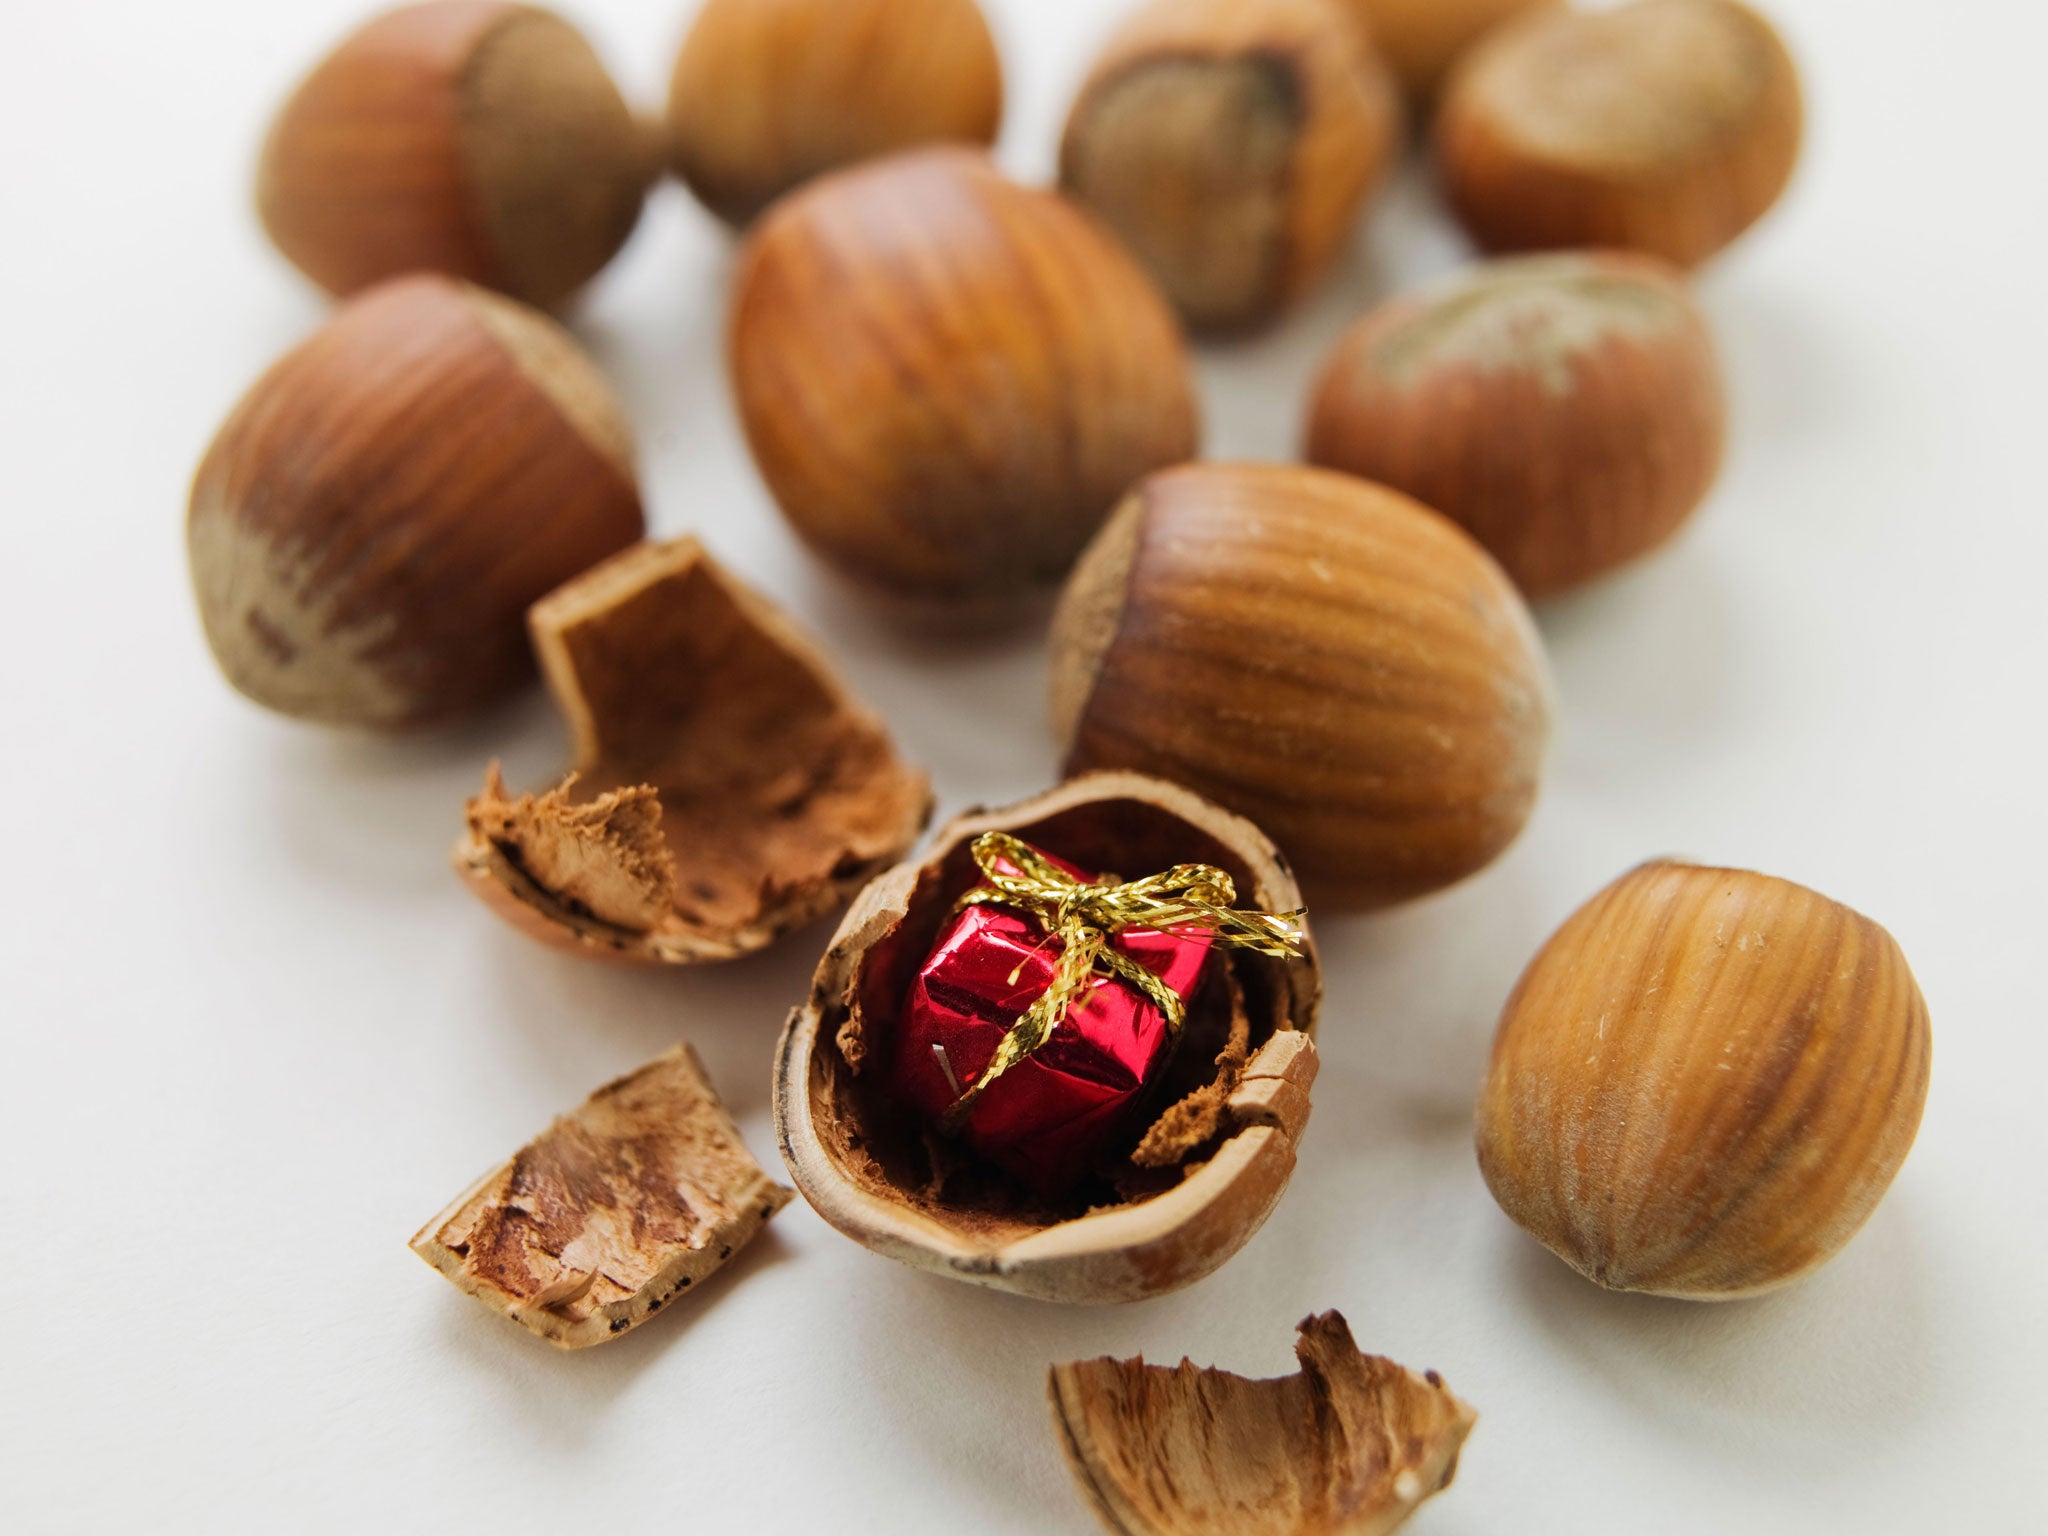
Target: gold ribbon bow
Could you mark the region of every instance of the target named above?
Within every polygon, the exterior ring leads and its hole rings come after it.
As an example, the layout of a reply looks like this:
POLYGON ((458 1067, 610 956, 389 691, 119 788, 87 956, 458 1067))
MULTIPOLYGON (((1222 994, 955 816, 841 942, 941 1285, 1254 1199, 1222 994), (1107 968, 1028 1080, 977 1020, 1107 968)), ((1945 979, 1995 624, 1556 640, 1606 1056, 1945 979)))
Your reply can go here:
MULTIPOLYGON (((1097 971, 1136 987, 1164 1015, 1170 1036, 1177 1035, 1184 1018, 1184 1000, 1152 971, 1111 945, 1116 934, 1131 926, 1162 930, 1196 927, 1209 931, 1216 943, 1277 958, 1299 958, 1303 952, 1302 911, 1274 914, 1234 909, 1235 886, 1227 872, 1206 864, 1186 864, 1128 883, 1106 873, 1092 883, 1080 882, 1026 843, 1006 833, 993 831, 978 835, 970 849, 987 883, 964 894, 958 907, 992 903, 1032 914, 1063 947, 1046 990, 1006 1033, 985 1069, 940 1118, 940 1128, 951 1133, 963 1125, 983 1092, 1005 1072, 1041 1048, 1097 971)), ((1008 979, 1014 985, 1022 969, 1022 961, 1008 979)))

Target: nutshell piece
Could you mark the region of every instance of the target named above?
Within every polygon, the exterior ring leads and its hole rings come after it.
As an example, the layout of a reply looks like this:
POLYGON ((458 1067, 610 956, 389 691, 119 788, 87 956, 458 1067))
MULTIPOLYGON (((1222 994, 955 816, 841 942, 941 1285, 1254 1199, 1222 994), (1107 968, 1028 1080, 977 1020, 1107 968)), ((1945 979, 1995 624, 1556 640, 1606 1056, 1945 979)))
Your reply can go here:
POLYGON ((914 151, 824 177, 779 202, 754 230, 740 265, 728 343, 741 420, 764 478, 795 529, 823 555, 853 575, 898 592, 951 601, 1010 595, 1058 579, 1135 478, 1195 453, 1198 421, 1188 356, 1170 310, 1129 255, 1091 219, 1057 195, 1011 184, 978 152, 945 149, 914 151))
POLYGON ((456 869, 485 903, 528 934, 595 958, 679 964, 730 959, 754 951, 840 903, 909 847, 930 815, 929 781, 900 760, 881 720, 852 697, 816 646, 787 617, 720 568, 693 538, 635 546, 536 603, 529 622, 547 683, 574 733, 576 771, 546 793, 513 797, 494 768, 467 809, 468 834, 454 851, 456 869))
POLYGON ((1152 0, 1111 37, 1070 112, 1061 148, 1061 188, 1102 217, 1134 251, 1191 324, 1206 328, 1246 327, 1268 319, 1319 282, 1349 237, 1361 208, 1387 174, 1400 148, 1403 127, 1395 84, 1356 26, 1329 0, 1152 0))
POLYGON ((187 531, 191 575, 207 639, 228 681, 259 704, 304 719, 389 729, 438 722, 501 698, 530 680, 534 665, 523 624, 526 608, 555 585, 639 538, 643 527, 629 428, 607 384, 566 332, 536 310, 445 277, 418 274, 364 292, 257 380, 217 433, 191 486, 187 531))
POLYGON ((1004 106, 1001 66, 993 40, 976 0, 708 0, 695 19, 675 65, 667 112, 669 154, 676 171, 711 211, 735 225, 749 221, 768 203, 808 178, 860 160, 929 142, 993 143, 1004 106))
POLYGON ((1423 1501, 1449 1486, 1476 1416, 1432 1371, 1420 1374, 1358 1350, 1342 1315, 1333 1311, 1303 1320, 1295 1348, 1302 1370, 1290 1377, 1254 1380, 1183 1361, 1177 1369, 1104 1358, 1053 1366, 1048 1383, 1054 1421, 1071 1472, 1105 1527, 1121 1536, 1382 1536, 1402 1525, 1423 1501))
POLYGON ((1368 28, 1373 45, 1392 70, 1410 99, 1421 104, 1433 99, 1455 63, 1484 36, 1503 23, 1532 10, 1557 6, 1561 0, 1341 0, 1368 28))
POLYGON ((1306 439, 1310 460, 1400 489, 1459 523, 1494 556, 1530 598, 1564 591, 1636 558, 1672 537, 1701 502, 1716 476, 1725 440, 1726 407, 1720 369, 1706 321, 1678 272, 1655 259, 1616 252, 1510 258, 1476 265, 1421 293, 1391 300, 1362 318, 1337 342, 1315 390, 1306 439))
POLYGON ((1447 88, 1435 131, 1437 154, 1454 208, 1479 243, 1495 250, 1602 246, 1633 249, 1691 267, 1727 246, 1772 207, 1791 177, 1803 134, 1801 93, 1794 63, 1770 23, 1735 0, 1637 0, 1616 10, 1542 13, 1494 32, 1461 66, 1447 88))
POLYGON ((1748 1296, 1783 1285, 1816 1268, 1843 1247, 1875 1209, 1912 1147, 1929 1086, 1929 1012, 1897 943, 1878 924, 1806 888, 1755 873, 1658 861, 1625 875, 1573 914, 1532 960, 1503 1011, 1477 1113, 1478 1160, 1489 1187, 1507 1214, 1583 1274, 1605 1287, 1705 1300, 1748 1296))
POLYGON ((1052 633, 1051 708, 1069 772, 1115 767, 1172 778, 1255 820, 1279 842, 1315 899, 1367 908, 1430 893, 1485 866, 1515 838, 1533 807, 1549 725, 1548 670, 1524 604, 1498 566, 1454 524, 1397 492, 1329 471, 1282 465, 1199 464, 1159 473, 1140 484, 1081 560, 1056 612, 1052 633))
POLYGON ((1310 1037, 1320 986, 1312 941, 1297 960, 1219 946, 1209 961, 1218 974, 1192 998, 1173 1059, 1119 1157, 1104 1161, 1090 1181, 1054 1197, 1033 1189, 938 1131, 893 1095, 889 1078, 897 1027, 916 976, 963 895, 981 879, 971 848, 982 832, 1002 831, 1076 868, 1136 875, 1185 863, 1213 864, 1230 875, 1241 905, 1282 913, 1301 905, 1292 877, 1258 829, 1175 785, 1124 773, 1084 777, 1004 810, 970 813, 944 828, 928 855, 881 876, 856 900, 817 971, 808 1001, 792 1015, 776 1054, 775 1116, 784 1158, 801 1192, 829 1223, 875 1251, 919 1268, 1043 1299, 1087 1303, 1144 1299, 1199 1280, 1237 1251, 1263 1222, 1287 1184, 1307 1115, 1317 1056, 1310 1037))
POLYGON ((263 148, 257 179, 258 212, 275 245, 317 284, 341 296, 396 274, 425 269, 455 275, 542 306, 555 306, 605 266, 634 229, 655 163, 641 129, 599 59, 579 33, 548 10, 496 0, 432 0, 379 15, 338 45, 296 89, 277 114, 263 148))
POLYGON ((470 1188, 415 1236, 411 1248, 463 1291, 560 1348, 604 1343, 642 1322, 718 1270, 792 1195, 760 1169, 689 1047, 681 1045, 606 1086, 470 1188))

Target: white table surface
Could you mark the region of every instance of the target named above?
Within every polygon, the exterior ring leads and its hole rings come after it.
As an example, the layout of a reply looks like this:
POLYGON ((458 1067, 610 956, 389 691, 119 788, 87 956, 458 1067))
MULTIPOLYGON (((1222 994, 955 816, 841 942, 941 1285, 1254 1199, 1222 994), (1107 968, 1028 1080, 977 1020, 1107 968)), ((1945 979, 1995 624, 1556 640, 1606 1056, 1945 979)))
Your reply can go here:
MULTIPOLYGON (((623 974, 540 951, 458 889, 444 855, 487 758, 534 783, 563 762, 564 733, 539 698, 445 735, 390 743, 302 728, 247 707, 213 673, 186 590, 180 526, 186 478, 225 408, 327 306, 263 245, 246 202, 253 149, 278 93, 361 9, 353 0, 9 5, 0 58, 0 403, 6 559, 0 619, 7 869, 0 896, 0 1277, 0 1524, 13 1531, 1086 1531, 1047 1425, 1047 1362, 1107 1352, 1282 1373, 1302 1314, 1341 1307, 1366 1346, 1442 1372, 1482 1413, 1454 1488, 1415 1520, 1416 1533, 2032 1532, 2048 1528, 2040 1455, 2048 1365, 2048 1023, 2043 1004, 2044 381, 2042 20, 2029 4, 1773 0, 1811 83, 1810 151, 1787 204, 1702 280, 1735 395, 1733 455, 1712 502, 1668 555, 1544 614, 1563 710, 1542 804, 1520 843, 1482 877, 1392 916, 1321 921, 1329 991, 1314 1120, 1291 1191, 1260 1236, 1212 1280, 1129 1309, 1056 1309, 914 1274, 855 1247, 797 1203, 694 1304, 589 1354, 560 1356, 455 1293, 404 1246, 424 1217, 597 1083, 689 1038, 770 1166, 769 1054, 827 930, 743 963, 681 975, 623 974), (1919 973, 1937 1031, 1933 1088, 1919 1145, 1876 1219, 1831 1268, 1777 1297, 1716 1308, 1601 1294, 1520 1234, 1488 1200, 1470 1150, 1469 1107, 1496 1010, 1521 962, 1570 908, 1633 861, 1662 851, 1761 868, 1812 884, 1887 923, 1919 973)), ((750 469, 718 362, 729 239, 673 185, 571 320, 621 385, 637 424, 654 528, 690 531, 816 626, 955 807, 1032 792, 1052 777, 1035 633, 963 648, 889 625, 795 546, 750 469)), ((1388 196, 1331 288, 1271 335, 1202 354, 1212 455, 1287 457, 1310 370, 1342 321, 1464 254, 1419 169, 1388 196)), ((1114 8, 1089 0, 992 3, 1013 91, 1002 158, 1022 175, 1045 174, 1067 95, 1114 8)), ((658 101, 688 0, 583 0, 574 8, 640 102, 658 101)))

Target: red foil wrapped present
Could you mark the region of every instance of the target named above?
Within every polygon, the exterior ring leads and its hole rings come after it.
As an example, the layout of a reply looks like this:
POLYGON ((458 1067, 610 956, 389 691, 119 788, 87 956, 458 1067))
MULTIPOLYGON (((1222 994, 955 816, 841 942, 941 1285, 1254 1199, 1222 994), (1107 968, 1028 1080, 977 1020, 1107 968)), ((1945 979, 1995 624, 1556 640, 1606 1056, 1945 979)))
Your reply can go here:
MULTIPOLYGON (((1099 972, 1090 976, 1042 1045, 987 1084, 957 1132, 963 1142, 1043 1194, 1055 1193, 1075 1183, 1109 1147, 1170 1055, 1174 1032, 1159 1006, 1126 981, 1099 972)), ((972 905, 956 916, 918 972, 899 1015, 891 1082, 896 1097, 940 1121, 987 1068, 1006 1034, 1051 984, 1062 947, 1037 917, 999 905, 972 905)), ((1110 945, 1158 977, 1184 999, 1192 998, 1216 935, 1200 926, 1168 931, 1130 925, 1112 935, 1110 945)), ((1094 878, 1064 861, 1040 856, 1084 884, 1094 878)))

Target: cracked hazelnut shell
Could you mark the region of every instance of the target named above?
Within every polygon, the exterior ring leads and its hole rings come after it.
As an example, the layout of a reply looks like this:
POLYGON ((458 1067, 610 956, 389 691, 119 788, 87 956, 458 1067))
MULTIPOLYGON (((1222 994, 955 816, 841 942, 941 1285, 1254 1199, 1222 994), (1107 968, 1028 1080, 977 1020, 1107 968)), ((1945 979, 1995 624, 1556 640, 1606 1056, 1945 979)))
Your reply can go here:
POLYGON ((1071 1473, 1102 1525, 1119 1536, 1382 1536, 1402 1525, 1422 1502, 1449 1486, 1477 1414, 1451 1393, 1435 1370, 1421 1374, 1358 1349, 1342 1314, 1333 1311, 1305 1318, 1298 1326, 1296 1375, 1256 1380, 1182 1360, 1177 1369, 1106 1357, 1052 1366, 1047 1380, 1054 1424, 1071 1473))
POLYGON ((1309 460, 1400 489, 1456 521, 1493 555, 1530 598, 1566 591, 1652 550, 1674 535, 1703 500, 1718 471, 1725 439, 1726 407, 1719 365, 1706 321, 1679 273, 1656 259, 1619 252, 1509 258, 1478 264, 1429 289, 1383 303, 1350 328, 1334 348, 1315 387, 1306 439, 1309 460))
POLYGON ((1258 822, 1286 852, 1315 900, 1368 908, 1420 896, 1483 868, 1515 838, 1533 806, 1549 724, 1548 668, 1522 600, 1496 564, 1460 528, 1401 493, 1330 471, 1287 465, 1202 464, 1162 472, 1141 483, 1080 561, 1056 612, 1052 634, 1051 709, 1069 772, 1116 767, 1173 779, 1258 822))
POLYGON ((601 269, 625 242, 638 220, 653 164, 643 132, 598 57, 578 31, 548 10, 497 0, 433 0, 380 14, 336 46, 299 85, 277 113, 263 147, 257 175, 257 210, 276 247, 318 285, 342 296, 394 275, 423 270, 455 275, 544 307, 554 307, 601 269))
POLYGON ((643 1322, 723 1266, 792 1196, 756 1164, 692 1050, 683 1044, 602 1088, 473 1185, 413 1237, 411 1247, 462 1291, 556 1346, 572 1349, 609 1341, 643 1322))
POLYGON ((775 198, 816 175, 874 156, 934 141, 990 145, 997 135, 1003 108, 1002 71, 992 35, 975 0, 708 0, 692 23, 673 72, 666 121, 671 164, 700 200, 728 223, 745 224, 775 198))
POLYGON ((534 664, 523 626, 527 606, 562 581, 640 537, 643 521, 628 425, 606 382, 566 332, 537 310, 445 277, 421 274, 383 284, 355 298, 254 383, 220 428, 194 478, 186 523, 190 570, 207 641, 229 682, 260 705, 312 720, 389 729, 438 722, 501 698, 530 680, 534 664))
POLYGON ((1148 1154, 1074 1196, 1048 1202, 930 1131, 887 1095, 880 1066, 895 1012, 959 895, 979 880, 968 846, 980 832, 1000 828, 1080 867, 1136 877, 1191 860, 1219 865, 1233 876, 1241 905, 1281 912, 1300 906, 1298 888, 1272 846, 1255 827, 1175 785, 1130 774, 1089 775, 1002 810, 971 812, 945 827, 926 856, 882 875, 855 901, 817 970, 808 1000, 792 1014, 777 1050, 774 1113, 785 1163, 802 1194, 828 1223, 876 1252, 924 1270, 1042 1299, 1087 1303, 1135 1300, 1175 1290, 1208 1274, 1250 1240, 1286 1187, 1307 1117, 1317 1058, 1311 1036, 1321 986, 1314 951, 1294 962, 1233 950, 1217 958, 1218 975, 1191 1002, 1164 1111, 1133 1147, 1148 1154))
POLYGON ((1457 61, 1493 29, 1532 10, 1557 6, 1561 0, 1339 0, 1367 26, 1374 47, 1395 74, 1408 98, 1422 104, 1432 100, 1457 61))
POLYGON ((1502 1210, 1582 1274, 1606 1287, 1697 1299, 1729 1299, 1773 1289, 1812 1271, 1842 1248, 1873 1212, 1912 1147, 1928 1089, 1930 1034, 1927 1008, 1899 946, 1879 924, 1806 888, 1752 872, 1656 861, 1628 873, 1579 909, 1537 953, 1506 1004, 1477 1108, 1479 1167, 1502 1210))
POLYGON ((1477 242, 1492 250, 1582 247, 1626 248, 1692 267, 1729 245, 1773 205, 1790 179, 1800 148, 1803 110, 1796 68, 1771 24, 1736 0, 1637 0, 1615 10, 1542 13, 1494 32, 1461 65, 1448 85, 1434 131, 1437 156, 1453 207, 1477 242))
POLYGON ((574 736, 575 771, 545 793, 513 796, 494 767, 466 812, 467 832, 453 854, 457 871, 482 901, 522 931, 569 952, 602 959, 678 964, 735 959, 839 905, 914 843, 931 810, 928 780, 901 760, 882 721, 853 696, 814 642, 778 609, 725 572, 692 538, 632 547, 536 603, 529 622, 546 681, 574 736))
POLYGON ((1403 129, 1396 85, 1355 25, 1327 0, 1152 0, 1112 35, 1070 110, 1060 151, 1061 188, 1103 218, 1141 260, 1191 325, 1211 329, 1243 328, 1266 320, 1320 282, 1350 236, 1362 209, 1399 153, 1403 129))
POLYGON ((757 224, 740 263, 728 347, 740 417, 759 468, 791 525, 817 551, 851 574, 901 593, 957 602, 1025 590, 1058 579, 1131 483, 1149 470, 1190 457, 1197 445, 1197 411, 1188 356, 1171 312, 1131 257, 1087 215, 1057 195, 1007 182, 982 154, 938 148, 894 156, 820 178, 782 200, 757 224))

